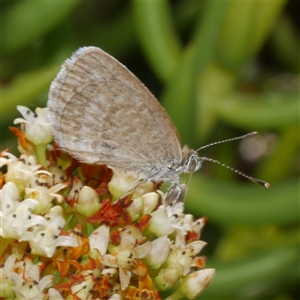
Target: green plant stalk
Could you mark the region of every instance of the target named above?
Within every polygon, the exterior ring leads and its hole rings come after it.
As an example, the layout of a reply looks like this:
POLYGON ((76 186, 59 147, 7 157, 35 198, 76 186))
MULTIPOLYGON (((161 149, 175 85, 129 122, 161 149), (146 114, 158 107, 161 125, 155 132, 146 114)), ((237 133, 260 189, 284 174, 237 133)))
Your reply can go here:
POLYGON ((202 8, 199 12, 197 23, 193 35, 192 39, 195 44, 195 51, 194 62, 192 72, 194 73, 195 79, 214 59, 216 54, 216 50, 219 34, 222 29, 223 20, 227 10, 228 6, 228 1, 224 1, 220 2, 204 2, 202 8))
POLYGON ((218 246, 214 252, 214 259, 221 261, 229 261, 247 256, 250 254, 263 249, 268 249, 284 245, 286 247, 293 247, 299 244, 299 229, 297 225, 286 228, 275 225, 249 226, 234 226, 236 225, 226 226, 224 233, 220 241, 218 241, 218 246))
POLYGON ((235 224, 246 225, 281 224, 291 224, 299 221, 299 181, 297 178, 275 185, 270 184, 272 188, 268 189, 252 184, 242 184, 230 183, 227 181, 215 181, 202 177, 198 174, 194 174, 188 185, 186 204, 187 211, 191 211, 195 215, 208 217, 208 219, 221 225, 231 225, 235 224))
POLYGON ((299 150, 300 134, 299 123, 295 123, 295 124, 289 127, 283 128, 280 130, 280 134, 278 134, 278 139, 277 143, 276 148, 270 155, 266 157, 265 161, 259 165, 259 169, 256 176, 259 178, 266 178, 273 183, 278 182, 282 180, 288 176, 291 172, 291 170, 295 170, 294 165, 297 158, 297 154, 299 150))
POLYGON ((265 250, 258 251, 250 256, 232 261, 222 263, 209 258, 207 265, 216 268, 216 275, 211 284, 208 288, 198 299, 245 299, 263 299, 265 294, 269 294, 285 286, 288 282, 296 286, 299 276, 299 253, 297 247, 286 247, 282 246, 265 250))
POLYGON ((180 135, 182 139, 183 144, 187 144, 192 147, 195 136, 194 135, 194 123, 193 116, 195 112, 194 103, 193 88, 194 82, 193 73, 191 72, 193 61, 194 49, 191 44, 185 51, 179 66, 178 67, 174 77, 169 83, 161 98, 161 102, 170 116, 180 135))
POLYGON ((43 165, 46 169, 47 167, 46 150, 47 144, 42 144, 38 145, 35 145, 35 148, 38 160, 41 165, 43 165))
POLYGON ((269 35, 276 21, 286 2, 285 0, 276 2, 256 1, 243 2, 237 1, 232 1, 228 4, 228 8, 220 34, 218 44, 217 61, 226 68, 233 70, 238 70, 248 61, 257 55, 258 52, 269 35))
POLYGON ((125 56, 137 47, 138 42, 136 36, 133 17, 133 13, 130 7, 119 11, 113 18, 103 19, 99 18, 97 14, 89 23, 84 24, 85 34, 81 37, 81 41, 82 45, 88 46, 98 46, 114 57, 120 59, 125 56), (95 22, 97 22, 97 26, 95 26, 95 22), (91 41, 95 43, 91 45, 91 41))
POLYGON ((215 111, 221 120, 222 119, 232 125, 249 130, 249 129, 262 130, 266 130, 288 126, 292 126, 299 123, 299 95, 298 91, 291 93, 281 94, 267 93, 256 95, 244 95, 236 93, 231 95, 228 95, 224 98, 219 100, 215 105, 215 111))
POLYGON ((22 74, 15 78, 14 82, 7 87, 2 89, 2 122, 4 123, 9 121, 10 117, 10 112, 14 111, 17 105, 26 105, 30 101, 38 96, 49 88, 51 82, 54 78, 59 70, 59 65, 48 67, 38 70, 27 72, 22 74))
POLYGON ((19 1, 11 7, 2 17, 2 41, 2 47, 3 55, 17 50, 33 41, 35 39, 41 37, 65 19, 80 2, 81 1, 54 1, 50 2, 40 1, 19 1), (13 37, 19 37, 17 38, 11 38, 13 37))
POLYGON ((225 70, 220 70, 214 63, 219 32, 222 30, 222 23, 228 7, 228 1, 221 2, 206 2, 199 16, 199 20, 193 37, 195 44, 195 54, 191 72, 193 73, 194 79, 193 92, 195 99, 194 121, 196 132, 195 141, 204 140, 215 126, 218 121, 214 113, 214 98, 224 93, 228 93, 235 81, 236 76, 225 70))
MULTIPOLYGON (((220 119, 220 107, 227 110, 226 121, 231 122, 238 119, 243 122, 251 119, 252 123, 258 124, 256 116, 262 116, 265 111, 260 113, 259 106, 254 107, 256 111, 252 114, 245 108, 242 116, 236 113, 236 107, 230 107, 231 102, 229 99, 229 106, 226 98, 231 99, 231 94, 235 87, 237 80, 237 71, 252 57, 256 55, 270 31, 278 15, 282 8, 283 2, 275 5, 268 3, 267 4, 254 2, 223 2, 223 6, 218 15, 218 22, 224 26, 219 26, 220 32, 219 36, 215 34, 217 42, 216 51, 211 47, 210 52, 215 54, 214 60, 210 57, 211 62, 202 73, 197 76, 196 90, 197 100, 197 114, 196 121, 197 135, 198 139, 205 137, 212 131, 216 124, 220 119), (263 15, 267 12, 267 16, 263 15)), ((201 48, 201 43, 197 42, 197 50, 201 48)))
POLYGON ((206 115, 208 119, 215 120, 210 112, 204 110, 199 118, 196 100, 196 95, 198 88, 197 75, 203 71, 213 58, 215 50, 215 37, 221 25, 222 16, 227 4, 208 2, 200 13, 198 24, 193 37, 194 42, 188 45, 185 50, 181 61, 173 76, 169 82, 162 97, 162 102, 178 130, 183 140, 183 144, 187 144, 191 147, 198 147, 198 140, 195 134, 195 130, 198 120, 201 119, 202 115, 206 115))
POLYGON ((165 82, 169 80, 178 64, 181 56, 181 47, 179 38, 175 30, 170 9, 170 5, 169 1, 139 1, 133 0, 132 5, 138 36, 145 53, 154 71, 161 80, 165 82))
POLYGON ((218 64, 214 63, 210 63, 207 67, 202 73, 198 75, 197 80, 196 88, 197 102, 197 114, 196 123, 197 135, 198 139, 207 137, 208 135, 213 129, 219 120, 218 110, 217 109, 221 102, 224 103, 224 97, 231 93, 233 89, 237 79, 237 75, 233 72, 223 69, 218 64))
POLYGON ((176 27, 179 28, 179 29, 181 33, 190 32, 190 28, 194 25, 194 21, 197 17, 198 14, 205 2, 199 4, 199 2, 195 1, 184 1, 176 3, 177 4, 173 6, 173 19, 176 24, 176 27))
POLYGON ((276 24, 274 29, 270 38, 271 49, 278 59, 280 61, 291 71, 295 73, 295 74, 299 74, 300 70, 299 55, 300 43, 297 30, 291 20, 287 17, 283 16, 276 24))

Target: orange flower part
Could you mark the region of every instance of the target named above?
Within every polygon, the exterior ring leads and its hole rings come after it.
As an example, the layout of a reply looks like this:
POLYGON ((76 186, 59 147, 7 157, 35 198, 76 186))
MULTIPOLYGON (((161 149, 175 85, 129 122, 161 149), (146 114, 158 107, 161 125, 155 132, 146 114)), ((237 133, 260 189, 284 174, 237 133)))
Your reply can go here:
POLYGON ((87 219, 88 222, 102 222, 112 227, 119 225, 124 221, 126 225, 129 221, 130 223, 130 218, 129 214, 126 209, 132 202, 132 200, 130 200, 130 194, 114 203, 111 203, 108 199, 103 202, 99 211, 95 214, 87 219))
POLYGON ((146 299, 157 300, 161 300, 161 298, 157 290, 153 290, 153 282, 149 275, 147 273, 144 277, 140 277, 138 284, 138 289, 137 287, 129 286, 125 293, 125 299, 136 300, 142 300, 146 299))
POLYGON ((15 134, 18 139, 19 142, 22 147, 22 148, 26 150, 29 142, 26 138, 25 136, 25 132, 19 129, 20 128, 13 127, 9 127, 10 130, 15 134))

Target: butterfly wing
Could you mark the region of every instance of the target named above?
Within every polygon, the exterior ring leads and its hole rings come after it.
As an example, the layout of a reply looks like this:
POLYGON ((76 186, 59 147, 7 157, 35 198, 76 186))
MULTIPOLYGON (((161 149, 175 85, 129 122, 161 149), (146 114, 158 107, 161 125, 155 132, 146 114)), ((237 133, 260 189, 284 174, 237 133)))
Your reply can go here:
POLYGON ((170 180, 172 176, 168 175, 169 166, 180 165, 182 158, 180 143, 175 129, 171 121, 162 107, 148 89, 124 66, 115 59, 97 47, 84 47, 75 52, 70 59, 66 60, 50 88, 48 105, 49 111, 48 116, 53 127, 56 141, 61 148, 80 161, 91 164, 106 164, 117 169, 140 172, 147 180, 170 180))

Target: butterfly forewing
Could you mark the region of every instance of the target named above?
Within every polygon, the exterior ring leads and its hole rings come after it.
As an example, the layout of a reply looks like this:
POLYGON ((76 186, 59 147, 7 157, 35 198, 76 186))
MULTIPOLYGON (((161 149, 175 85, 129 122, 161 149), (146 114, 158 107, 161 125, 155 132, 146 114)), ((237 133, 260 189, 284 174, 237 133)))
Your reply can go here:
POLYGON ((180 143, 175 128, 164 110, 147 88, 124 66, 112 57, 97 47, 84 47, 75 52, 72 57, 65 62, 56 78, 51 85, 48 104, 50 121, 54 129, 55 139, 62 149, 68 152, 80 161, 88 163, 104 164, 119 169, 140 172, 147 180, 156 179, 166 180, 165 173, 169 166, 180 165, 182 158, 180 143))

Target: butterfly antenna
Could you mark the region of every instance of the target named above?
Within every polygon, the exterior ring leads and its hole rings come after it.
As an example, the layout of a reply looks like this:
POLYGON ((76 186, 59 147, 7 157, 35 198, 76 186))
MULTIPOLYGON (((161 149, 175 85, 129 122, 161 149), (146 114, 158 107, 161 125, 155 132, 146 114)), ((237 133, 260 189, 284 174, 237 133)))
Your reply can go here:
POLYGON ((219 144, 227 142, 249 138, 257 135, 259 133, 255 131, 256 132, 252 132, 242 136, 232 138, 219 141, 211 143, 207 145, 201 147, 196 150, 196 152, 197 152, 203 149, 219 144))
MULTIPOLYGON (((201 157, 201 160, 206 161, 212 162, 222 166, 238 174, 243 177, 248 179, 255 183, 265 187, 265 188, 269 188, 270 186, 270 184, 268 182, 255 178, 244 173, 225 164, 213 159, 205 157, 201 157)), ((198 151, 211 146, 219 144, 236 140, 244 139, 252 137, 257 135, 259 133, 257 132, 252 132, 245 135, 233 138, 223 140, 211 143, 207 145, 201 147, 196 150, 198 153, 198 151)))
POLYGON ((250 180, 255 183, 265 187, 265 188, 269 188, 270 186, 270 184, 268 182, 255 178, 244 173, 232 167, 213 159, 205 157, 201 157, 201 160, 205 161, 209 161, 210 162, 215 163, 232 171, 250 180))
MULTIPOLYGON (((185 184, 187 185, 191 178, 193 174, 193 172, 190 172, 186 182, 185 184)), ((202 157, 201 158, 202 160, 202 157)))

